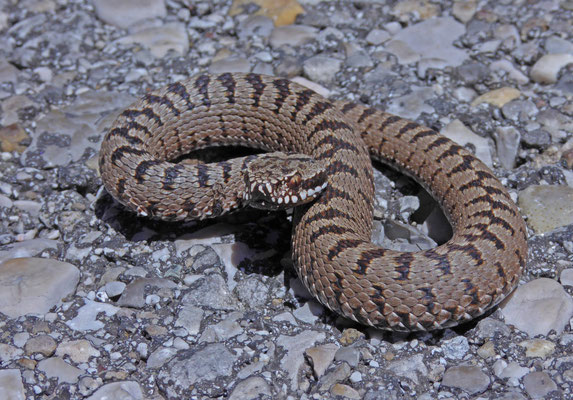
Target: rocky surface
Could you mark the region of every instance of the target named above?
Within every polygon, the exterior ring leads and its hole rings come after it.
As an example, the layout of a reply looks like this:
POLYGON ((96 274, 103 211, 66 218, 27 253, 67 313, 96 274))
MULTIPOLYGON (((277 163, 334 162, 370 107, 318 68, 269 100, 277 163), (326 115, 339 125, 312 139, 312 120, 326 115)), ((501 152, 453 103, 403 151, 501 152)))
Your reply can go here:
MULTIPOLYGON (((521 0, 360 2, 240 0, 93 0, 0 0, 0 349, 0 399, 201 399, 205 398, 350 399, 454 399, 458 398, 557 399, 573 397, 573 233, 571 199, 573 191, 573 3, 569 0, 525 1, 521 0), (332 98, 344 98, 379 107, 445 132, 490 165, 521 207, 530 229, 528 265, 517 291, 496 310, 469 324, 440 332, 398 335, 356 325, 329 312, 310 296, 293 273, 289 252, 290 214, 249 210, 212 222, 169 224, 137 218, 102 193, 97 167, 99 142, 116 115, 134 99, 152 89, 200 72, 251 71, 292 78, 332 98)), ((410 179, 382 166, 376 175, 377 195, 374 240, 386 247, 407 251, 436 246, 451 234, 445 218, 429 195, 410 179)))

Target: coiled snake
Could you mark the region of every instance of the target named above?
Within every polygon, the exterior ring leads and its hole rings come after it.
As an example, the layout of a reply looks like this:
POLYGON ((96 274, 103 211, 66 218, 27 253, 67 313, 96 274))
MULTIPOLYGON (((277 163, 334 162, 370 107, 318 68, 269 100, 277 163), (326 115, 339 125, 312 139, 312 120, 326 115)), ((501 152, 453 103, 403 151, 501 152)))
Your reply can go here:
POLYGON ((526 260, 527 250, 525 224, 507 191, 484 164, 463 148, 432 130, 396 116, 348 102, 331 102, 304 87, 285 79, 253 74, 224 73, 217 75, 204 74, 151 92, 121 113, 104 139, 100 154, 100 170, 105 189, 120 202, 141 215, 170 220, 198 219, 220 215, 248 203, 258 207, 277 208, 312 201, 295 209, 293 221, 292 254, 297 273, 309 290, 327 307, 358 322, 384 329, 400 331, 432 330, 452 326, 478 316, 501 301, 517 284, 526 260), (448 242, 433 249, 413 253, 392 251, 375 246, 370 242, 374 188, 370 156, 392 164, 421 182, 441 203, 454 229, 454 235, 448 242), (171 161, 192 150, 217 145, 242 145, 274 152, 297 153, 290 156, 276 153, 208 164, 175 163, 171 161), (308 167, 308 171, 289 168, 291 163, 308 167), (277 178, 272 173, 284 171, 286 178, 277 178))

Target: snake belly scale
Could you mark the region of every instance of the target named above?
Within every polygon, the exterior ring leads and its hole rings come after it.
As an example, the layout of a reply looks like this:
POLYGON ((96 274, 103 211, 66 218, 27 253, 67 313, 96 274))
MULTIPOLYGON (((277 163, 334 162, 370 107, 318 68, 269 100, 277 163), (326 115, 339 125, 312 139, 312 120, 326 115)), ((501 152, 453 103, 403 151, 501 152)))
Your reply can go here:
POLYGON ((313 203, 296 208, 293 220, 292 255, 296 271, 306 286, 317 299, 332 310, 361 323, 388 330, 411 331, 439 329, 459 324, 478 316, 501 301, 517 284, 527 259, 526 226, 507 191, 486 166, 465 149, 430 129, 394 115, 348 102, 331 102, 302 86, 285 79, 253 74, 224 73, 217 75, 205 74, 171 84, 148 94, 121 113, 104 139, 100 153, 100 171, 105 188, 118 201, 141 215, 168 220, 198 219, 217 216, 241 206, 244 183, 241 172, 250 159, 195 165, 171 162, 191 150, 220 145, 241 145, 277 152, 308 154, 325 165, 328 184, 313 203), (415 178, 439 200, 454 229, 453 237, 446 243, 430 250, 415 252, 398 252, 378 247, 370 242, 374 193, 371 157, 387 162, 415 178))

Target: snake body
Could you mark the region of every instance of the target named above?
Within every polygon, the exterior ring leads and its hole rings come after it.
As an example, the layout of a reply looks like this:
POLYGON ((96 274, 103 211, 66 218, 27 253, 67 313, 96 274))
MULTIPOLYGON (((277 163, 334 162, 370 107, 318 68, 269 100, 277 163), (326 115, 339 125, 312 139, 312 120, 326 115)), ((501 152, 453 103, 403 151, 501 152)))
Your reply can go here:
POLYGON ((409 331, 441 329, 475 318, 498 303, 515 288, 523 270, 527 254, 526 231, 524 222, 505 188, 485 165, 462 147, 428 128, 391 114, 348 102, 330 102, 307 88, 285 79, 253 74, 224 73, 217 75, 204 74, 172 84, 148 94, 120 114, 104 139, 100 153, 100 172, 107 191, 128 208, 154 218, 181 220, 217 216, 241 206, 245 182, 241 172, 252 159, 246 158, 215 163, 191 165, 172 161, 192 150, 218 145, 243 145, 271 151, 306 154, 321 162, 326 170, 327 186, 313 203, 296 208, 293 220, 292 253, 295 268, 303 283, 319 301, 334 311, 361 323, 388 330, 409 331), (440 202, 454 229, 454 235, 448 242, 433 249, 413 253, 388 250, 370 243, 374 193, 371 157, 391 164, 420 181, 440 202))

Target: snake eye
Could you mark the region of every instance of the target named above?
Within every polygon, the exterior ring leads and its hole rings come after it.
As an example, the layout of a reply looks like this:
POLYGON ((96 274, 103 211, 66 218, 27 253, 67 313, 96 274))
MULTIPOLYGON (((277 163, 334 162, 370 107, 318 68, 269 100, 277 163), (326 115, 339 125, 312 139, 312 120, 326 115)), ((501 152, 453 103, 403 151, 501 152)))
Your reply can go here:
POLYGON ((297 189, 300 184, 302 180, 301 174, 297 173, 290 178, 287 183, 288 188, 292 190, 297 189))

